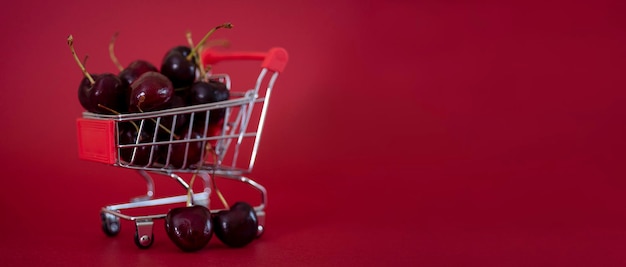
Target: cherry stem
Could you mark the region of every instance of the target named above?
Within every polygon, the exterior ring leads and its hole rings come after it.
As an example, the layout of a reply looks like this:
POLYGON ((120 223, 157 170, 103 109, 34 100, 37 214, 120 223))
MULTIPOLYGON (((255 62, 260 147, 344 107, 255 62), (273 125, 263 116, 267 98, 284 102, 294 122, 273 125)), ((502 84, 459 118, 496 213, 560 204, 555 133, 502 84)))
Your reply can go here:
POLYGON ((228 47, 230 46, 230 42, 227 40, 209 40, 211 41, 207 41, 203 47, 203 48, 207 49, 206 48, 216 47, 214 46, 228 47))
POLYGON ((85 55, 85 56, 82 62, 83 66, 86 66, 87 61, 89 57, 89 55, 85 55))
MULTIPOLYGON (((203 47, 203 49, 205 49, 217 46, 227 47, 230 46, 230 42, 227 40, 210 40, 212 41, 207 41, 203 47)), ((201 61, 202 60, 200 57, 200 62, 198 64, 202 67, 200 68, 204 68, 205 77, 207 72, 208 73, 212 68, 212 66, 208 64, 206 65, 204 65, 201 61)))
MULTIPOLYGON (((176 140, 180 140, 180 137, 172 132, 171 130, 164 126, 160 123, 158 123, 158 126, 167 133, 173 136, 176 140)), ((142 94, 139 98, 137 106, 137 109, 142 113, 144 113, 140 106, 145 100, 145 96, 143 95, 142 94)), ((157 122, 154 118, 150 118, 150 120, 157 124, 157 122)))
MULTIPOLYGON (((98 104, 98 107, 102 108, 116 115, 122 115, 121 113, 112 109, 101 104, 98 104)), ((135 128, 138 133, 139 131, 139 127, 135 122, 131 121, 129 121, 135 128)))
MULTIPOLYGON (((204 67, 201 62, 201 59, 199 58, 199 54, 201 50, 199 49, 196 53, 195 58, 194 56, 195 62, 195 63, 199 68, 200 72, 200 76, 202 80, 204 80, 206 76, 206 72, 204 67)), ((187 31, 186 33, 186 37, 190 47, 194 47, 191 31, 187 31)))
POLYGON ((99 107, 111 112, 112 113, 116 115, 121 115, 121 113, 115 110, 101 104, 98 104, 98 108, 99 107))
POLYGON ((193 56, 197 53, 198 49, 203 46, 210 35, 211 35, 217 30, 221 28, 231 29, 234 26, 230 23, 224 23, 224 24, 217 26, 210 30, 201 40, 192 50, 188 56, 186 58, 187 60, 191 60, 193 56))
POLYGON ((211 144, 207 143, 205 150, 206 156, 205 161, 207 160, 209 155, 213 156, 213 165, 211 180, 213 188, 221 202, 224 207, 228 210, 229 206, 226 200, 221 192, 218 188, 215 180, 215 172, 217 168, 217 155, 213 149, 211 144))
POLYGON ((190 47, 194 47, 193 41, 192 39, 192 35, 190 30, 187 30, 186 33, 186 38, 188 43, 190 47))
POLYGON ((73 36, 71 35, 69 35, 67 39, 68 47, 69 45, 72 54, 74 58, 84 75, 89 81, 92 86, 95 82, 92 76, 88 73, 83 64, 78 57, 75 51, 73 43, 73 36))
MULTIPOLYGON (((215 180, 215 171, 217 167, 217 156, 210 143, 207 143, 205 150, 206 155, 204 160, 199 163, 198 169, 200 169, 203 163, 208 159, 209 155, 213 155, 214 165, 212 172, 211 179, 213 189, 217 194, 220 200, 226 209, 230 208, 228 204, 221 192, 217 187, 215 180)), ((187 193, 187 203, 186 201, 187 206, 193 206, 193 184, 197 175, 198 171, 193 173, 190 181, 187 193)))
POLYGON ((213 174, 212 179, 214 190, 217 194, 224 207, 224 208, 229 209, 229 207, 230 207, 219 189, 216 186, 215 177, 213 174))
MULTIPOLYGON (((180 137, 177 135, 173 133, 172 132, 171 130, 164 126, 160 123, 158 123, 158 126, 167 133, 172 135, 174 139, 179 140, 180 140, 180 137)), ((155 123, 157 123, 155 119, 151 118, 151 120, 155 123)))
POLYGON ((114 48, 117 37, 119 34, 119 32, 115 32, 111 39, 110 43, 109 44, 109 54, 111 59, 118 69, 120 71, 122 71, 124 69, 122 65, 121 65, 114 52, 114 48))

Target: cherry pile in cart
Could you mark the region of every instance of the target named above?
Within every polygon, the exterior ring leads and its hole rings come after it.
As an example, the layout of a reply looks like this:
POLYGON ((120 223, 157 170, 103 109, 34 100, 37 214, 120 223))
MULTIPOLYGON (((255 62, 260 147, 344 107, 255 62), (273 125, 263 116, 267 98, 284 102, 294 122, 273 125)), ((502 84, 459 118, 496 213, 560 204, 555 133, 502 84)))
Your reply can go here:
POLYGON ((231 247, 246 246, 264 233, 267 201, 267 188, 249 177, 253 169, 259 147, 271 93, 278 76, 284 69, 289 58, 284 48, 274 47, 265 52, 221 52, 212 47, 223 45, 226 41, 208 41, 211 34, 217 30, 233 28, 231 23, 225 23, 212 28, 196 45, 189 31, 186 35, 187 44, 169 49, 158 66, 146 60, 135 60, 123 68, 114 53, 118 33, 114 34, 109 45, 109 54, 120 73, 89 73, 84 60, 77 55, 72 34, 67 39, 69 48, 82 74, 78 90, 78 101, 85 110, 77 120, 79 158, 86 160, 134 170, 146 181, 146 193, 125 202, 104 206, 100 211, 102 229, 107 236, 115 236, 121 231, 122 219, 134 222, 135 228, 134 242, 140 248, 148 248, 154 243, 153 220, 164 219, 165 231, 170 240, 183 251, 196 251, 204 248, 214 235, 224 244, 231 247), (227 60, 261 60, 260 72, 245 90, 231 89, 231 77, 226 73, 215 73, 217 63, 227 60), (217 178, 233 180, 252 188, 261 195, 257 204, 239 200, 230 204, 227 200, 230 196, 218 189, 217 178), (154 176, 159 176, 176 181, 183 189, 180 195, 156 198, 154 176), (131 216, 125 210, 161 206, 171 206, 162 213, 131 216), (203 183, 202 192, 194 192, 193 185, 197 178, 203 183), (218 209, 209 203, 213 193, 221 202, 218 209))

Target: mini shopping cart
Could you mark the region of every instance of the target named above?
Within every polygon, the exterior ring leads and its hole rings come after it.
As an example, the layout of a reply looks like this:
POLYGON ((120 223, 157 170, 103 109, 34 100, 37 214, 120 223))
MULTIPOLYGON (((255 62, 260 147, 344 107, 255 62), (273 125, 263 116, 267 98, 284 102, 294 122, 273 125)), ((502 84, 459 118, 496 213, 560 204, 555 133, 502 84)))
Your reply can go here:
MULTIPOLYGON (((265 225, 265 210, 267 203, 267 193, 265 187, 246 176, 252 171, 258 150, 271 93, 278 76, 283 71, 288 59, 287 52, 282 48, 273 48, 266 52, 240 53, 217 53, 208 49, 200 55, 205 64, 213 64, 225 60, 257 60, 262 61, 260 73, 253 88, 246 91, 231 91, 231 77, 227 74, 207 74, 211 80, 217 80, 224 84, 230 92, 230 99, 212 103, 147 112, 113 115, 107 115, 84 112, 77 122, 79 158, 87 160, 135 170, 146 181, 147 193, 128 202, 103 207, 100 212, 103 232, 107 235, 114 236, 120 232, 121 219, 133 221, 136 228, 134 239, 136 245, 140 248, 149 248, 154 242, 153 228, 154 220, 165 218, 166 214, 154 214, 138 216, 131 216, 124 210, 168 205, 187 202, 190 195, 193 204, 202 205, 208 208, 211 192, 210 179, 221 178, 234 180, 250 186, 260 193, 260 204, 254 207, 258 220, 257 237, 263 233, 265 225), (174 180, 184 188, 184 194, 160 198, 155 198, 154 175, 169 177, 174 180), (139 137, 146 133, 150 138, 144 139, 137 138, 133 142, 127 143, 122 142, 121 129, 133 124, 139 137), (187 119, 189 129, 194 128, 193 123, 200 125, 196 135, 187 134, 182 136, 174 134, 178 121, 187 119), (191 187, 181 175, 192 173, 200 177, 204 187, 203 192, 193 193, 191 187), (204 149, 210 143, 211 155, 207 156, 209 150, 201 149, 198 163, 193 161, 192 149, 200 144, 204 149), (212 113, 222 112, 222 118, 216 122, 210 121, 212 113), (175 155, 174 151, 185 151, 175 155)), ((217 213, 219 209, 211 209, 211 213, 217 213)))

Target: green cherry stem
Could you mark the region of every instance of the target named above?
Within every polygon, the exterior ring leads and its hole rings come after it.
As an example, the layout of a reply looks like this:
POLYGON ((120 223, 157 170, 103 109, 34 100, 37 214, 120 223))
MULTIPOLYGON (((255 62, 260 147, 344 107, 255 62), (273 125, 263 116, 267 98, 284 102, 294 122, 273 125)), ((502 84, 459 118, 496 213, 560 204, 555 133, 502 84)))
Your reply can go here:
MULTIPOLYGON (((115 115, 121 115, 121 113, 110 108, 101 104, 98 104, 98 107, 102 108, 114 114, 115 115)), ((135 128, 138 133, 139 131, 139 126, 133 121, 129 121, 135 128)))
MULTIPOLYGON (((204 67, 201 62, 199 55, 201 48, 199 48, 194 57, 195 63, 199 68, 200 74, 201 79, 204 80, 206 77, 206 71, 204 67)), ((187 31, 186 33, 186 37, 190 47, 194 47, 191 31, 187 31)))
POLYGON ((223 24, 215 27, 210 30, 201 40, 192 50, 186 58, 189 62, 192 58, 197 52, 199 48, 203 46, 210 35, 211 35, 217 30, 221 28, 231 29, 234 26, 230 23, 225 23, 223 24))
POLYGON ((217 155, 215 151, 210 143, 207 143, 207 144, 205 148, 206 157, 204 161, 208 159, 209 155, 213 156, 213 167, 211 180, 213 188, 221 202, 224 207, 228 210, 229 206, 226 200, 221 192, 218 188, 215 179, 215 172, 217 168, 217 155))

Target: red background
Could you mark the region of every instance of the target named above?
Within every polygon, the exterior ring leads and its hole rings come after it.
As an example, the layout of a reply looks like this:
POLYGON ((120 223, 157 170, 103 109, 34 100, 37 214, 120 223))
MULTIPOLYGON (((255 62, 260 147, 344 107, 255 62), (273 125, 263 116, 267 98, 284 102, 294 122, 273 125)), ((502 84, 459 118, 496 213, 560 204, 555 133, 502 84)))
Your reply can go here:
MULTIPOLYGON (((3 266, 239 266, 372 266, 624 266, 626 259, 625 155, 626 141, 624 74, 626 67, 626 6, 623 1, 518 1, 254 1, 16 1, 0 10, 2 44, 0 113, 2 174, 0 189, 0 258, 3 266), (148 250, 138 250, 132 241, 133 225, 125 222, 120 236, 110 239, 101 232, 98 209, 142 193, 143 183, 133 171, 78 160, 74 120, 83 112, 75 96, 80 75, 66 44, 66 37, 73 33, 79 55, 89 54, 88 67, 92 72, 116 71, 106 51, 112 33, 120 31, 116 51, 123 64, 140 57, 158 63, 166 49, 185 42, 183 33, 189 28, 197 39, 210 28, 230 20, 236 28, 213 35, 231 40, 233 50, 265 50, 280 45, 290 52, 290 62, 277 83, 253 177, 270 190, 266 235, 243 249, 228 249, 215 240, 201 253, 182 253, 168 240, 159 223, 155 226, 155 244, 148 250)), ((179 192, 173 183, 157 179, 157 193, 179 192)), ((244 67, 233 71, 238 80, 244 81, 244 67)))

